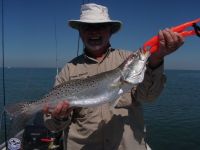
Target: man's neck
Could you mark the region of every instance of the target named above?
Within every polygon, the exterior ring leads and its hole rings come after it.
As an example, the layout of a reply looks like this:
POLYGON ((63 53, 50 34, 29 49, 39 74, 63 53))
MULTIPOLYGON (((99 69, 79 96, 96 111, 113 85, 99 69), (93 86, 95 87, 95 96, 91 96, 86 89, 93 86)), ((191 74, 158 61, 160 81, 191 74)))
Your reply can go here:
POLYGON ((97 51, 93 52, 95 51, 91 51, 85 48, 85 50, 84 50, 86 55, 95 59, 99 60, 103 59, 110 46, 109 44, 108 46, 101 50, 97 51))

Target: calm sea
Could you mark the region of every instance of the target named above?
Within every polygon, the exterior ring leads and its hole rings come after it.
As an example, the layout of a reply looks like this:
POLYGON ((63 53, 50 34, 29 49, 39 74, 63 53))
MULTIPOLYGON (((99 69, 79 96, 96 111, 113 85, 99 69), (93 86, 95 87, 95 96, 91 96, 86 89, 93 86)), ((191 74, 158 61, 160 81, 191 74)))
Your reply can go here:
MULTIPOLYGON (((147 140, 149 144, 153 150, 200 150, 200 71, 182 71, 168 70, 165 72, 167 76, 167 82, 164 90, 160 96, 155 102, 151 103, 144 104, 144 113, 147 131, 147 140)), ((12 68, 5 70, 6 88, 6 103, 8 104, 28 100, 33 100, 38 98, 46 93, 53 86, 54 78, 56 73, 56 69, 18 69, 12 68)), ((3 103, 2 88, 2 71, 1 69, 0 80, 0 111, 2 108, 3 103)))

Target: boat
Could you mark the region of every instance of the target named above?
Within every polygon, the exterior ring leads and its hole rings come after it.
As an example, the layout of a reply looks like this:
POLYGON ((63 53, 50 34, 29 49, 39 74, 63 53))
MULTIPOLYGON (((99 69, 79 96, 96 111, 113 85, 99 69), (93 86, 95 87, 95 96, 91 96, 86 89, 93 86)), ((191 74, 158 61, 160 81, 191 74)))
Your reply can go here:
MULTIPOLYGON (((7 142, 8 147, 17 146, 15 145, 20 145, 20 150, 63 150, 63 146, 62 142, 63 142, 62 136, 62 132, 57 132, 57 133, 49 131, 44 125, 43 120, 43 113, 38 113, 34 118, 32 121, 28 122, 24 129, 17 133, 16 138, 14 138, 10 139, 8 143, 7 142)), ((5 142, 0 145, 0 150, 6 150, 6 146, 5 142)))

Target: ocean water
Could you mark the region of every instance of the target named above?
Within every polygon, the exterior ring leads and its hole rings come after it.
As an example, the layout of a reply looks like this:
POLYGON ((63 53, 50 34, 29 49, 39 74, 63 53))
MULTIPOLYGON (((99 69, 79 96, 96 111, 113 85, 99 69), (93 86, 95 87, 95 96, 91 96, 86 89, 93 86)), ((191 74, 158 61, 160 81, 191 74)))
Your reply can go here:
POLYGON ((167 82, 164 90, 158 99, 154 103, 150 104, 145 104, 144 108, 144 112, 147 129, 148 133, 147 134, 147 139, 153 150, 200 150, 200 71, 177 71, 167 70, 166 72, 167 78, 167 82))
MULTIPOLYGON (((159 98, 153 102, 144 104, 144 113, 147 132, 146 138, 150 146, 154 150, 200 150, 200 82, 200 71, 194 71, 166 70, 165 73, 167 76, 167 82, 163 91, 159 98)), ((33 69, 23 68, 18 69, 12 68, 5 70, 6 88, 6 104, 9 104, 21 101, 35 100, 44 95, 48 91, 52 88, 54 80, 56 73, 56 69, 33 69)), ((2 82, 2 71, 1 69, 0 80, 0 110, 2 110, 3 103, 2 82)), ((2 142, 2 136, 1 139, 2 142)))

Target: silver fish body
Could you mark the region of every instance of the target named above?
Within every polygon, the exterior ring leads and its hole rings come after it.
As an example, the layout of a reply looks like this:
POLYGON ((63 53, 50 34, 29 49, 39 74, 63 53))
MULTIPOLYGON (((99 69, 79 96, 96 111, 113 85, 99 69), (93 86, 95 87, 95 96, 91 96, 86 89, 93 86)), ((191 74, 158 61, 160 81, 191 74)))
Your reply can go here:
POLYGON ((52 105, 56 104, 55 105, 61 100, 67 100, 69 103, 71 107, 86 107, 95 106, 104 103, 109 102, 117 98, 118 92, 120 89, 120 85, 121 83, 119 81, 120 71, 116 70, 109 71, 105 73, 103 73, 83 79, 73 80, 65 83, 56 87, 47 95, 42 99, 43 103, 49 103, 49 101, 52 105))
MULTIPOLYGON (((74 80, 66 82, 56 87, 49 93, 45 97, 41 99, 37 107, 42 106, 41 104, 48 103, 53 106, 57 105, 58 101, 67 100, 71 107, 88 107, 95 106, 110 102, 111 103, 121 96, 121 94, 126 92, 132 88, 133 86, 138 84, 143 81, 146 68, 146 63, 150 53, 146 52, 145 53, 141 50, 138 50, 137 53, 130 55, 128 59, 121 65, 116 69, 99 74, 83 79, 74 80)), ((32 108, 35 109, 37 108, 32 108)))
POLYGON ((140 49, 135 53, 134 53, 128 57, 128 59, 123 62, 119 67, 113 70, 102 73, 83 79, 72 80, 64 83, 52 89, 49 93, 39 100, 37 101, 21 103, 12 105, 5 108, 5 111, 12 116, 16 116, 21 113, 27 113, 25 112, 35 113, 43 109, 44 104, 47 103, 51 106, 56 106, 59 101, 68 100, 71 107, 88 107, 95 106, 110 102, 111 103, 121 96, 120 95, 130 90, 133 86, 138 84, 143 81, 146 68, 146 64, 147 60, 150 55, 149 51, 145 52, 140 49))
POLYGON ((47 103, 51 106, 56 106, 59 101, 67 100, 71 107, 91 107, 100 105, 106 103, 114 103, 116 99, 117 99, 124 93, 130 90, 132 87, 137 85, 143 81, 146 68, 146 64, 149 56, 150 56, 150 52, 144 52, 141 49, 131 55, 118 67, 116 69, 99 74, 84 79, 72 80, 64 83, 54 88, 46 95, 38 101, 30 102, 24 102, 5 107, 6 113, 17 120, 25 120, 21 122, 24 122, 36 113, 42 110, 45 104, 47 103))

